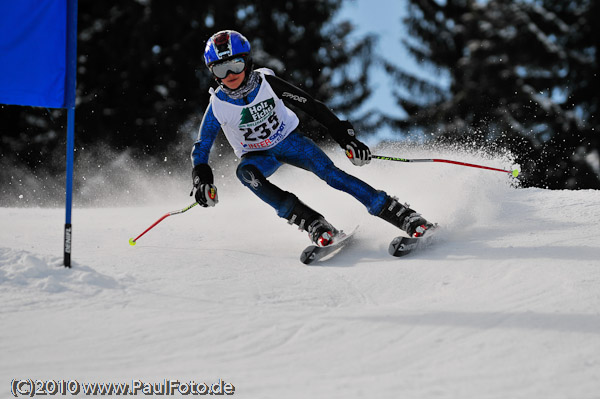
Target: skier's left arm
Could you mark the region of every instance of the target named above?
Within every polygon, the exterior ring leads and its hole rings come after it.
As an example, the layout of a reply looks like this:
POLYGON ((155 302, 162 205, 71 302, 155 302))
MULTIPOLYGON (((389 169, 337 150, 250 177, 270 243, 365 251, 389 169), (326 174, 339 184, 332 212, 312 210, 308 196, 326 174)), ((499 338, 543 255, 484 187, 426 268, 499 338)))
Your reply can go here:
POLYGON ((354 165, 361 166, 370 162, 371 158, 371 153, 369 147, 356 138, 354 128, 350 122, 341 120, 323 103, 317 100, 301 89, 274 75, 265 75, 266 79, 276 93, 285 103, 293 105, 304 111, 328 129, 332 137, 346 152, 347 157, 354 165))

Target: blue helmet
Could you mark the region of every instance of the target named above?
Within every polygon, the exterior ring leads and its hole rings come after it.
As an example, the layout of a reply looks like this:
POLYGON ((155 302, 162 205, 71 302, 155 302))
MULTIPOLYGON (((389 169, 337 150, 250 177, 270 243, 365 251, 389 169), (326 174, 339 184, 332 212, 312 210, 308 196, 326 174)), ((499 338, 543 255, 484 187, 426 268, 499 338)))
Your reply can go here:
POLYGON ((225 30, 216 33, 207 41, 204 53, 204 59, 207 67, 216 62, 238 57, 244 57, 249 56, 251 49, 249 41, 241 34, 232 30, 225 30))

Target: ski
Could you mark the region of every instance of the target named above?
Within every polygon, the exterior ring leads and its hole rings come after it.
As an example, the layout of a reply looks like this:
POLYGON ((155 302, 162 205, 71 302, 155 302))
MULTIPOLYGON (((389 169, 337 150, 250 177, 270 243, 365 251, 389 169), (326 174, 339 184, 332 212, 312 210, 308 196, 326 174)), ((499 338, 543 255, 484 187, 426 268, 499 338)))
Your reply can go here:
POLYGON ((303 250, 300 257, 300 261, 304 264, 310 264, 323 258, 329 255, 335 255, 350 242, 358 228, 358 226, 348 234, 341 231, 334 238, 334 242, 330 245, 323 247, 315 245, 311 245, 303 250))
POLYGON ((430 246, 433 243, 438 227, 436 223, 432 228, 430 228, 424 236, 415 238, 413 237, 399 236, 394 238, 391 242, 388 249, 389 254, 395 257, 401 257, 413 252, 430 246))

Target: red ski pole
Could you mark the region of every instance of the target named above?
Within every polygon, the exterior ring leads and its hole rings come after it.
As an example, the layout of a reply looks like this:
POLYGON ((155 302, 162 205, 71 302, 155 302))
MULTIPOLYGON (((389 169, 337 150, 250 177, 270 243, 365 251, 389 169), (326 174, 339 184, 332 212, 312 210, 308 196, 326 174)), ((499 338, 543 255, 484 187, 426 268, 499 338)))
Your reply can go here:
POLYGON ((187 211, 197 205, 198 205, 198 202, 194 202, 194 203, 180 210, 170 212, 164 215, 134 239, 135 238, 130 238, 128 243, 132 246, 136 244, 137 240, 154 227, 168 217, 172 215, 183 213, 187 211))
POLYGON ((449 160, 441 159, 409 159, 376 155, 372 155, 372 159, 378 159, 383 160, 403 162, 440 162, 453 164, 457 165, 477 168, 508 173, 515 177, 519 175, 519 169, 507 170, 501 169, 485 166, 467 163, 449 160))

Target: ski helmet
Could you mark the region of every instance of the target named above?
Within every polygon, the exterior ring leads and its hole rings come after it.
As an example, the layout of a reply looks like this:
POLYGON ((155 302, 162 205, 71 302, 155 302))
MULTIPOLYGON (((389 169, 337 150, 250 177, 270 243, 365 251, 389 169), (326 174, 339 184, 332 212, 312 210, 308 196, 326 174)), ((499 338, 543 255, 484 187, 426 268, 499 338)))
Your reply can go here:
POLYGON ((205 63, 207 67, 217 62, 239 57, 249 58, 251 50, 249 41, 241 34, 232 30, 224 30, 214 34, 207 42, 205 47, 204 56, 205 63))

